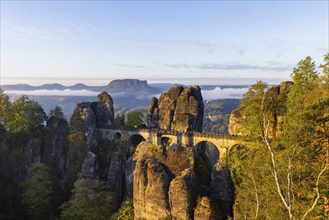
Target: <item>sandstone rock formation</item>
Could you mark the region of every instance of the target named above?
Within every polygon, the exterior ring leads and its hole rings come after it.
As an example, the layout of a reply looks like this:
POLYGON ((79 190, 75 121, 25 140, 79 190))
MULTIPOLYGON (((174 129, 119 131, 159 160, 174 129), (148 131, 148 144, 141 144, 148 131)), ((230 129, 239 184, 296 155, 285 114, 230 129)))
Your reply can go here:
POLYGON ((47 128, 49 132, 48 133, 46 137, 47 141, 47 149, 46 147, 43 153, 44 158, 43 159, 48 166, 56 170, 55 173, 57 173, 60 179, 62 179, 64 175, 64 172, 66 168, 66 161, 67 157, 66 152, 63 145, 62 147, 60 143, 63 143, 68 132, 68 124, 66 120, 59 118, 54 117, 50 117, 47 122, 47 128))
MULTIPOLYGON (((143 142, 138 146, 134 155, 134 160, 136 160, 136 167, 134 173, 134 181, 133 187, 135 219, 164 219, 169 218, 182 220, 189 219, 225 219, 228 215, 232 216, 229 209, 226 213, 225 210, 232 204, 230 199, 233 194, 233 186, 227 178, 231 178, 227 174, 217 170, 212 173, 210 169, 200 174, 195 167, 201 164, 194 161, 204 160, 204 158, 199 158, 201 154, 196 151, 190 151, 190 148, 177 147, 174 151, 167 154, 163 154, 162 148, 149 143, 143 142), (204 178, 209 180, 208 185, 204 185, 204 178), (229 202, 226 206, 220 202, 229 202), (199 201, 198 197, 203 198, 199 201), (193 154, 188 156, 191 152, 193 154)), ((208 167, 202 167, 202 169, 208 169, 208 167)))
POLYGON ((103 92, 98 95, 98 102, 93 102, 92 105, 91 105, 95 114, 96 120, 96 127, 99 128, 109 128, 113 123, 114 118, 113 101, 112 97, 107 93, 105 92, 103 92))
POLYGON ((125 162, 120 153, 121 152, 114 152, 112 155, 110 166, 108 173, 108 178, 107 178, 109 189, 113 192, 114 196, 114 208, 115 210, 119 208, 123 199, 125 190, 125 185, 124 162, 125 162))
POLYGON ((149 127, 157 127, 161 129, 168 130, 191 131, 202 131, 203 114, 204 114, 203 108, 204 106, 200 87, 196 86, 195 87, 185 88, 182 86, 174 86, 166 92, 162 94, 158 101, 156 98, 152 98, 148 111, 147 121, 149 127))
POLYGON ((211 173, 211 179, 210 190, 211 194, 209 196, 211 200, 213 206, 216 206, 220 208, 218 209, 213 209, 214 213, 214 215, 218 215, 218 213, 220 213, 225 217, 231 216, 233 215, 233 211, 232 207, 234 202, 234 184, 231 177, 230 172, 227 167, 217 164, 214 168, 211 173))
POLYGON ((195 202, 197 197, 196 189, 194 189, 192 182, 192 172, 190 169, 186 169, 186 170, 182 172, 182 175, 175 178, 171 181, 169 191, 169 201, 171 209, 171 215, 176 219, 193 219, 193 211, 195 206, 195 202))
POLYGON ((79 111, 80 117, 84 120, 85 124, 85 133, 87 138, 87 142, 86 140, 88 150, 95 153, 95 148, 97 144, 98 139, 96 135, 95 129, 102 128, 110 128, 113 123, 114 118, 113 101, 110 95, 105 92, 103 92, 98 95, 98 102, 87 102, 79 103, 74 111, 79 111))
POLYGON ((99 179, 98 172, 97 174, 98 167, 97 156, 93 153, 88 151, 87 156, 83 162, 81 170, 77 175, 77 179, 99 179))
POLYGON ((204 196, 198 199, 196 207, 194 211, 194 220, 198 220, 211 219, 212 209, 211 211, 210 200, 208 197, 204 196))
POLYGON ((241 128, 241 124, 244 118, 243 113, 243 108, 241 107, 232 111, 231 115, 230 116, 228 130, 231 135, 241 135, 242 133, 241 128))
MULTIPOLYGON (((293 82, 289 81, 285 82, 281 82, 280 85, 274 86, 269 89, 266 93, 266 95, 271 102, 275 107, 276 111, 272 114, 273 119, 270 124, 269 131, 269 137, 273 137, 277 136, 281 134, 283 129, 283 121, 282 117, 285 112, 286 111, 284 107, 280 105, 280 101, 282 103, 286 99, 288 94, 290 90, 293 85, 293 82)), ((228 130, 231 135, 243 135, 243 131, 241 129, 241 124, 245 117, 243 112, 243 108, 241 107, 239 108, 234 110, 231 114, 229 124, 229 128, 228 130)))
POLYGON ((146 121, 148 126, 148 127, 152 128, 156 128, 158 125, 159 116, 158 99, 156 97, 152 97, 150 104, 148 108, 148 112, 146 121))
POLYGON ((169 185, 172 179, 172 177, 161 164, 158 163, 156 159, 152 158, 150 159, 146 159, 138 160, 136 166, 134 173, 134 187, 133 187, 135 219, 167 219, 170 215, 170 209, 168 199, 168 195, 169 185))

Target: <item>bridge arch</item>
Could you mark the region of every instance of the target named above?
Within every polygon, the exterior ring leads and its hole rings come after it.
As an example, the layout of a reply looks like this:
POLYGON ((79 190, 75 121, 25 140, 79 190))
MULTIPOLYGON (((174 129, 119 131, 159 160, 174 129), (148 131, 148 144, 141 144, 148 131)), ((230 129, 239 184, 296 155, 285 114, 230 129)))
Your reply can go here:
POLYGON ((116 132, 114 135, 114 140, 120 140, 122 135, 121 134, 120 132, 116 132))
POLYGON ((134 134, 130 136, 128 140, 128 144, 136 148, 141 142, 146 141, 146 140, 142 135, 138 134, 134 134))
POLYGON ((195 149, 199 152, 197 153, 204 153, 207 157, 212 166, 213 166, 218 163, 219 159, 220 161, 221 154, 219 149, 214 143, 210 141, 204 140, 205 141, 200 141, 194 145, 195 149))
POLYGON ((130 136, 128 140, 127 145, 129 147, 128 152, 127 158, 128 158, 135 153, 135 151, 137 147, 141 142, 146 141, 146 140, 142 135, 138 134, 134 134, 130 136))

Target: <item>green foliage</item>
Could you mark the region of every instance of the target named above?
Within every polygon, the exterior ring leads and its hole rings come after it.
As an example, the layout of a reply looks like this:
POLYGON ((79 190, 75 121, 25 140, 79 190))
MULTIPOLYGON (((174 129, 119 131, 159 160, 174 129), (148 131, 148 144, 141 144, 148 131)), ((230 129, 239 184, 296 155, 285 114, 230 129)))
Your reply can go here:
POLYGON ((120 128, 124 126, 125 124, 125 115, 123 114, 117 114, 114 120, 113 124, 118 128, 120 128))
POLYGON ((53 187, 51 178, 50 173, 48 167, 41 163, 34 163, 28 171, 29 177, 24 181, 23 185, 23 189, 22 200, 26 208, 26 212, 31 219, 41 220, 44 219, 49 219, 51 215, 53 210, 51 205, 53 194, 53 187))
POLYGON ((263 123, 264 121, 264 117, 268 117, 265 111, 267 111, 266 107, 268 101, 265 96, 265 94, 268 84, 261 81, 257 81, 257 83, 250 86, 248 92, 243 95, 243 99, 241 101, 241 106, 243 109, 243 114, 247 116, 244 120, 242 128, 243 130, 242 134, 246 135, 251 136, 255 138, 262 137, 264 136, 264 127, 263 123))
POLYGON ((66 121, 66 116, 64 114, 63 110, 60 106, 56 106, 55 108, 50 110, 49 113, 49 117, 54 117, 62 119, 65 119, 66 121))
POLYGON ((36 102, 31 100, 26 96, 21 96, 20 98, 14 101, 11 105, 11 107, 8 116, 8 121, 6 125, 10 130, 11 131, 15 133, 20 132, 31 132, 44 122, 47 118, 45 113, 41 106, 36 102))
POLYGON ((107 189, 106 184, 100 181, 96 180, 91 180, 86 179, 82 180, 79 180, 75 182, 71 200, 65 203, 61 206, 62 212, 62 219, 77 220, 89 220, 110 219, 113 213, 113 195, 107 189))
POLYGON ((8 120, 8 116, 10 108, 11 108, 11 104, 9 100, 9 96, 5 94, 3 90, 0 89, 0 127, 5 126, 8 120))
POLYGON ((329 183, 325 178, 328 173, 328 167, 329 144, 329 104, 329 93, 327 77, 329 55, 325 55, 325 62, 321 67, 323 71, 322 75, 315 71, 315 64, 309 56, 298 63, 291 76, 295 83, 287 95, 277 97, 275 90, 271 88, 266 91, 266 83, 258 82, 250 87, 241 102, 243 109, 244 120, 242 127, 244 134, 248 134, 249 144, 245 148, 237 147, 231 149, 228 163, 236 188, 235 217, 243 219, 257 218, 262 219, 285 219, 289 218, 306 219, 325 219, 323 198, 328 198, 329 183), (269 132, 274 131, 275 119, 276 115, 282 115, 283 129, 279 136, 270 136, 269 132))
POLYGON ((120 208, 116 213, 111 216, 111 220, 133 220, 134 218, 134 212, 133 199, 129 197, 127 197, 125 201, 122 204, 120 208))
POLYGON ((96 148, 96 154, 98 158, 98 161, 99 167, 98 171, 100 175, 100 179, 106 181, 108 174, 108 168, 109 170, 112 155, 116 150, 117 152, 117 144, 112 141, 106 140, 101 140, 98 144, 96 148))
POLYGON ((139 127, 145 126, 144 120, 144 116, 142 112, 138 110, 134 110, 130 112, 127 115, 127 120, 126 124, 127 126, 136 127, 136 128, 139 127))
POLYGON ((204 153, 203 155, 200 151, 198 158, 197 156, 195 161, 194 168, 194 169, 199 177, 200 179, 200 183, 201 185, 210 186, 211 178, 211 173, 212 167, 210 162, 208 158, 204 153))
POLYGON ((69 128, 69 133, 67 138, 68 148, 67 155, 68 159, 67 166, 67 171, 68 179, 67 181, 68 187, 66 188, 71 189, 75 181, 77 172, 79 172, 82 164, 87 152, 85 130, 85 125, 83 120, 80 116, 79 111, 79 109, 75 109, 75 110, 71 118, 69 128))

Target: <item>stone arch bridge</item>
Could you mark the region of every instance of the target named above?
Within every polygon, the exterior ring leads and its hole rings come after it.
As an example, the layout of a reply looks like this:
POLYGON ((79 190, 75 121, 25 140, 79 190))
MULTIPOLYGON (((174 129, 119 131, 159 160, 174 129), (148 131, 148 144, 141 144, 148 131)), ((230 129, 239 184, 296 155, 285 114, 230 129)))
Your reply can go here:
POLYGON ((246 144, 240 136, 234 135, 227 135, 210 133, 190 132, 169 131, 156 129, 148 129, 132 130, 106 129, 98 129, 98 132, 102 139, 113 140, 117 138, 123 138, 127 140, 132 136, 139 135, 148 142, 157 145, 161 145, 164 139, 170 140, 170 144, 176 144, 181 145, 185 147, 197 147, 198 144, 202 142, 209 142, 215 145, 219 152, 220 158, 224 158, 228 154, 230 149, 235 145, 240 144, 246 144))

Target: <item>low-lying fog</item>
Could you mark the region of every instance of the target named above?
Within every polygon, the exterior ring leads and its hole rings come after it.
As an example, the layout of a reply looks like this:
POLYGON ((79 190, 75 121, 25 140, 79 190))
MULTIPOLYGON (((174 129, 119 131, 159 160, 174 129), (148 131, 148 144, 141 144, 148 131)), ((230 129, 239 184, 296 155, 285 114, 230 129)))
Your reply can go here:
MULTIPOLYGON (((63 90, 43 90, 25 91, 21 91, 15 90, 5 91, 6 94, 11 95, 18 95, 39 96, 92 96, 96 97, 99 93, 99 92, 92 91, 83 89, 84 90, 76 90, 67 89, 63 90)), ((202 90, 202 95, 204 100, 218 99, 223 98, 233 98, 240 99, 245 92, 247 92, 248 88, 223 88, 217 87, 211 90, 202 90)), ((136 98, 139 99, 145 99, 150 98, 153 96, 159 97, 160 95, 161 94, 156 94, 150 95, 137 95, 136 98)), ((130 95, 131 94, 119 93, 111 93, 113 94, 109 94, 114 97, 118 97, 126 95, 130 95)))

